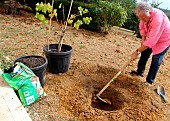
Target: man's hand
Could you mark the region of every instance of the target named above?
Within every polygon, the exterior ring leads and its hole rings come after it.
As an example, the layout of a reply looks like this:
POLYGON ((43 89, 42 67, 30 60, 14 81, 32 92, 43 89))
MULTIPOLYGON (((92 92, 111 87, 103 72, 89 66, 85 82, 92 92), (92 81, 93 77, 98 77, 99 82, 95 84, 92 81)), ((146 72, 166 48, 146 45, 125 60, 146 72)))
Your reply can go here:
POLYGON ((149 47, 145 46, 142 44, 137 50, 132 53, 131 58, 132 61, 136 59, 137 59, 138 55, 149 47))
POLYGON ((137 59, 137 58, 140 53, 136 51, 134 51, 131 56, 131 60, 133 61, 137 59))

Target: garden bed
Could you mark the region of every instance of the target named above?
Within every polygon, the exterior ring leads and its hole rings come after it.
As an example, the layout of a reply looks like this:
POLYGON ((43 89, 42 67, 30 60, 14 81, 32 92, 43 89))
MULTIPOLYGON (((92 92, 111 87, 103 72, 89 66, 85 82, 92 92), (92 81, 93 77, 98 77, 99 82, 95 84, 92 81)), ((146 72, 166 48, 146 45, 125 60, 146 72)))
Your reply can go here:
MULTIPOLYGON (((46 77, 46 84, 44 88, 48 96, 31 105, 26 108, 33 121, 72 121, 125 121, 135 121, 133 120, 142 121, 144 120, 149 121, 163 121, 170 120, 170 110, 169 102, 164 103, 160 96, 156 94, 155 90, 158 85, 163 85, 165 89, 167 101, 170 100, 170 85, 169 81, 170 73, 170 52, 166 55, 157 77, 156 81, 152 88, 145 84, 145 78, 147 74, 149 66, 147 64, 146 72, 143 77, 131 76, 128 72, 136 69, 137 60, 130 63, 123 73, 102 93, 101 97, 109 99, 112 103, 110 106, 106 105, 97 100, 95 96, 105 85, 119 70, 127 62, 130 57, 130 55, 140 44, 140 40, 132 35, 134 34, 126 34, 125 32, 117 31, 114 28, 109 34, 105 35, 103 33, 86 31, 81 29, 78 31, 70 27, 69 26, 64 42, 73 46, 73 53, 71 59, 70 68, 68 72, 63 74, 52 74, 47 72, 46 77)), ((41 26, 43 26, 40 22, 34 19, 34 15, 23 12, 21 16, 13 15, 6 15, 0 14, 0 54, 9 57, 12 61, 23 55, 43 55, 43 51, 42 49, 46 42, 46 38, 41 35, 47 31, 41 26)), ((61 25, 55 23, 52 29, 56 31, 52 34, 51 43, 55 43, 55 39, 60 35, 60 29, 61 25)))

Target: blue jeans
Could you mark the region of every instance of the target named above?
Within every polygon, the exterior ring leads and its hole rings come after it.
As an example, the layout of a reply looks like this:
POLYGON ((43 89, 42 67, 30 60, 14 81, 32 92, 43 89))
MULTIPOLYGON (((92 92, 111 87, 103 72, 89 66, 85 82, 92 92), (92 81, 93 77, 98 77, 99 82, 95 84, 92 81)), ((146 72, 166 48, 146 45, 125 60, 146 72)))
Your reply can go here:
MULTIPOLYGON (((152 60, 149 71, 147 76, 146 81, 151 84, 155 82, 154 81, 156 77, 157 73, 159 69, 163 59, 170 46, 166 48, 163 52, 152 56, 152 60)), ((147 49, 141 53, 141 56, 138 62, 138 67, 137 72, 140 74, 144 73, 146 65, 147 62, 152 52, 152 49, 148 49, 150 48, 147 49)))

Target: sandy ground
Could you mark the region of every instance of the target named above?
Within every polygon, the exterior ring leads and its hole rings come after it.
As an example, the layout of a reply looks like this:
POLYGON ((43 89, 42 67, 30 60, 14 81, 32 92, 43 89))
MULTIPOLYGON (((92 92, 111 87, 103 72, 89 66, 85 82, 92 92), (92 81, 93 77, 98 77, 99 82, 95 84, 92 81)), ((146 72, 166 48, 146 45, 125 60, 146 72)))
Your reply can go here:
MULTIPOLYGON (((119 121, 170 121, 170 102, 169 104, 170 96, 170 51, 167 53, 159 71, 154 85, 150 87, 144 82, 150 65, 150 59, 143 77, 132 76, 128 73, 132 70, 136 70, 137 60, 129 63, 129 64, 123 73, 102 93, 101 97, 110 100, 112 104, 108 105, 104 104, 96 99, 96 95, 106 84, 125 64, 130 58, 131 53, 140 45, 140 39, 134 37, 132 33, 115 28, 110 31, 109 34, 105 35, 103 33, 87 31, 82 29, 76 30, 71 27, 68 27, 65 36, 64 43, 72 46, 73 48, 69 71, 62 74, 52 74, 48 72, 46 74, 46 83, 44 88, 48 96, 27 107, 26 108, 33 121, 119 121), (164 103, 160 96, 156 92, 156 90, 158 85, 164 86, 166 95, 167 103, 164 103)), ((43 47, 47 41, 46 29, 45 26, 35 19, 34 16, 23 11, 21 16, 13 15, 8 15, 0 14, 0 53, 10 58, 11 62, 23 55, 40 55, 44 56, 43 51, 43 47)), ((61 27, 62 26, 53 21, 52 34, 50 39, 50 43, 57 43, 61 32, 61 27)))

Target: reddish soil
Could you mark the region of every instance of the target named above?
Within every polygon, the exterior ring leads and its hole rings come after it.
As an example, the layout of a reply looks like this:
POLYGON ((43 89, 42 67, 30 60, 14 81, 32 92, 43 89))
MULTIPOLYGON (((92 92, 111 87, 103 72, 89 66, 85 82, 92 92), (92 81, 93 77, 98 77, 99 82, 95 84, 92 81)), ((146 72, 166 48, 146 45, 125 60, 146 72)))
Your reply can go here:
MULTIPOLYGON (((87 31, 82 29, 76 30, 71 27, 68 27, 66 33, 64 43, 72 46, 73 48, 69 71, 62 74, 56 74, 46 73, 46 84, 44 89, 48 96, 27 107, 26 108, 33 121, 169 121, 170 119, 170 64, 170 51, 167 53, 159 71, 154 85, 150 87, 144 82, 149 68, 150 61, 149 59, 144 77, 131 76, 129 72, 136 69, 138 59, 135 61, 130 63, 123 73, 101 94, 101 97, 112 102, 110 106, 101 102, 95 96, 106 84, 123 66, 130 58, 131 53, 140 45, 140 39, 136 38, 132 33, 115 27, 106 36, 103 33, 87 31), (160 96, 156 92, 158 84, 164 86, 166 95, 167 103, 164 103, 160 96)), ((17 58, 26 55, 43 55, 43 46, 46 45, 47 39, 49 37, 50 43, 57 43, 59 39, 59 35, 61 34, 61 25, 53 21, 52 34, 51 38, 46 35, 46 26, 41 24, 38 20, 36 20, 32 14, 22 11, 21 16, 13 15, 8 15, 0 14, 0 52, 9 57, 13 61, 17 58)))

